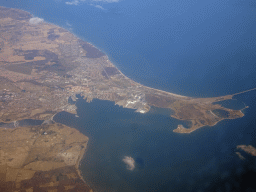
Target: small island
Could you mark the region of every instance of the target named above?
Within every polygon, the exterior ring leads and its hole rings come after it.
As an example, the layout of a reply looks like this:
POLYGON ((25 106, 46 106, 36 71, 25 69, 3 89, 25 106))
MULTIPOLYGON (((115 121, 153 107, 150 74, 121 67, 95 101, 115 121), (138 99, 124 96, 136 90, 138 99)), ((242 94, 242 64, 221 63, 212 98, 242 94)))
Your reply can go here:
MULTIPOLYGON (((238 145, 236 149, 247 153, 248 154, 254 157, 256 156, 256 148, 251 145, 238 145)), ((236 153, 239 157, 240 159, 244 160, 245 158, 240 152, 236 152, 236 153)))

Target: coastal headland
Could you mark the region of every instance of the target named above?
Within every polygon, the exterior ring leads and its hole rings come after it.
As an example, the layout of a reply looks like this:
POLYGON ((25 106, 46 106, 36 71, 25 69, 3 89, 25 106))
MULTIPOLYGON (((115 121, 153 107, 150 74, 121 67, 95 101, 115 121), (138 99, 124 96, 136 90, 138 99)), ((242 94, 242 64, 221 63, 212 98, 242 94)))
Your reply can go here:
MULTIPOLYGON (((0 101, 1 105, 0 112, 0 122, 5 123, 14 122, 25 119, 33 119, 50 121, 56 113, 64 111, 76 114, 76 106, 70 103, 75 103, 77 93, 89 102, 93 99, 109 100, 122 107, 134 109, 138 112, 145 113, 149 111, 151 106, 162 108, 170 108, 174 112, 171 117, 181 120, 190 121, 190 125, 187 129, 180 125, 173 131, 179 133, 190 133, 204 126, 212 126, 222 120, 240 118, 244 116, 241 110, 232 110, 215 103, 220 101, 232 99, 233 95, 209 98, 192 98, 144 86, 128 78, 111 63, 106 55, 92 45, 83 41, 65 29, 46 22, 39 18, 32 18, 31 14, 22 10, 0 7, 0 101), (68 102, 71 98, 75 102, 68 102)), ((23 170, 33 170, 28 177, 22 176, 24 182, 37 178, 39 174, 51 175, 53 170, 57 170, 65 181, 74 177, 82 180, 78 173, 79 162, 84 153, 84 149, 77 149, 77 154, 73 156, 77 161, 70 164, 66 163, 64 156, 52 164, 56 167, 49 166, 46 171, 43 165, 48 161, 54 162, 50 157, 56 156, 69 148, 61 139, 58 149, 52 148, 58 152, 47 155, 42 159, 36 154, 40 154, 39 149, 29 153, 34 146, 24 146, 27 155, 23 163, 20 162, 19 166, 10 166, 9 159, 16 159, 3 154, 8 153, 1 149, 0 164, 6 171, 0 175, 1 181, 7 181, 8 169, 23 170), (69 174, 71 170, 73 176, 62 176, 69 174)), ((65 131, 55 131, 62 124, 47 125, 49 130, 54 127, 55 137, 44 140, 42 139, 49 136, 47 132, 40 132, 44 127, 37 127, 17 128, 9 130, 1 130, 1 136, 5 138, 18 130, 22 135, 28 132, 31 137, 24 135, 23 141, 13 136, 14 140, 18 142, 13 148, 18 148, 18 143, 27 140, 42 138, 40 145, 48 145, 49 139, 53 140, 52 147, 57 137, 68 137, 70 132, 75 131, 69 127, 65 127, 65 131), (32 130, 33 128, 37 130, 35 134, 32 130)), ((16 174, 9 182, 18 182, 16 174)), ((50 185, 62 186, 59 181, 56 185, 55 179, 50 185)), ((27 185, 17 185, 18 187, 12 189, 22 189, 18 186, 38 187, 27 185)), ((46 179, 46 183, 40 184, 41 187, 51 181, 46 179)), ((79 137, 85 137, 78 131, 79 137)), ((73 185, 68 187, 64 186, 66 191, 73 185)), ((84 139, 82 143, 88 142, 84 139)))

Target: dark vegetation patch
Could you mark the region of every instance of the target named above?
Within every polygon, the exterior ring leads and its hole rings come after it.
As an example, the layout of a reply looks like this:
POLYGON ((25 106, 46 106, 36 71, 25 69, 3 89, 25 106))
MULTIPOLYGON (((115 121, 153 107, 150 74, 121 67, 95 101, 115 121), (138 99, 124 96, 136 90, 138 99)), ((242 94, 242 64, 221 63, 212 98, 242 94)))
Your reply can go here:
POLYGON ((68 67, 63 66, 58 57, 58 55, 50 51, 46 50, 27 50, 25 51, 17 49, 15 50, 14 51, 14 55, 24 56, 26 60, 33 60, 36 56, 40 56, 45 57, 45 60, 41 60, 28 62, 24 64, 15 65, 15 67, 9 67, 8 69, 13 71, 22 73, 27 74, 31 74, 31 72, 33 68, 39 70, 37 71, 42 71, 44 70, 57 73, 57 74, 61 75, 65 75, 68 70, 72 70, 73 69, 72 66, 68 67), (52 65, 46 65, 49 61, 51 64, 52 65))
POLYGON ((28 119, 26 119, 18 121, 19 125, 19 127, 20 127, 35 126, 40 125, 45 121, 42 120, 28 119))
POLYGON ((54 34, 49 34, 47 38, 52 41, 53 41, 59 38, 61 36, 54 34))
MULTIPOLYGON (((27 82, 38 86, 42 86, 44 84, 40 83, 36 82, 38 81, 32 80, 22 80, 20 81, 16 81, 19 82, 27 82)), ((26 92, 26 90, 23 91, 22 89, 22 92, 26 92)))
POLYGON ((30 64, 19 64, 21 65, 17 64, 19 65, 12 65, 5 67, 7 69, 11 71, 20 73, 30 75, 32 70, 32 66, 31 68, 30 64))
POLYGON ((2 52, 4 45, 4 41, 0 41, 0 52, 2 52))
POLYGON ((99 50, 90 44, 81 40, 79 42, 82 47, 86 52, 86 57, 89 58, 99 58, 105 55, 104 53, 103 53, 99 50))
POLYGON ((26 63, 22 64, 15 64, 7 66, 5 68, 11 71, 20 73, 28 75, 30 75, 33 68, 34 67, 30 64, 32 63, 26 63))
POLYGON ((58 55, 57 55, 54 53, 48 50, 26 50, 26 51, 18 49, 15 49, 14 51, 14 55, 23 56, 25 57, 25 60, 32 60, 35 58, 33 57, 41 56, 46 58, 47 62, 49 61, 58 60, 58 55))
POLYGON ((47 32, 48 36, 47 38, 52 41, 53 41, 59 38, 61 36, 54 33, 54 29, 50 29, 48 33, 47 32))
POLYGON ((117 75, 115 74, 120 74, 118 70, 114 67, 105 67, 103 71, 102 70, 102 75, 107 78, 110 76, 117 75))
POLYGON ((216 115, 221 118, 227 118, 231 115, 230 114, 228 111, 221 109, 215 109, 211 111, 216 115))
POLYGON ((46 132, 48 133, 46 134, 51 135, 56 135, 58 134, 54 131, 51 130, 46 132))
POLYGON ((66 29, 62 28, 58 28, 58 29, 60 33, 64 32, 68 32, 66 29))
MULTIPOLYGON (((80 179, 74 166, 69 166, 49 171, 37 171, 31 179, 21 181, 20 190, 21 191, 26 191, 26 189, 30 189, 32 186, 34 191, 47 191, 51 190, 66 191, 64 186, 72 186, 72 191, 75 192, 80 191, 89 192, 90 188, 80 179), (58 182, 58 183, 57 187, 56 185, 47 187, 41 185, 48 184, 53 181, 58 182), (68 175, 72 175, 72 178, 68 177, 68 175)), ((10 191, 15 189, 16 184, 15 186, 13 182, 11 183, 13 184, 8 187, 12 187, 10 191)))
POLYGON ((18 30, 18 26, 14 26, 17 28, 15 30, 17 31, 12 32, 12 35, 10 39, 8 40, 13 44, 17 43, 20 39, 22 35, 22 32, 18 30))
POLYGON ((114 79, 113 78, 113 82, 117 85, 115 86, 119 86, 123 88, 127 88, 131 86, 131 83, 128 81, 122 81, 114 79))
POLYGON ((73 76, 71 75, 66 74, 62 76, 65 78, 71 78, 73 76))
POLYGON ((43 135, 57 135, 57 133, 56 132, 51 130, 49 132, 48 130, 46 131, 42 130, 44 131, 40 131, 40 134, 43 135))
POLYGON ((62 65, 60 65, 62 64, 58 62, 52 65, 45 65, 45 66, 41 68, 42 67, 38 67, 36 68, 40 71, 46 70, 47 71, 54 72, 60 75, 64 75, 66 72, 66 68, 62 65))
MULTIPOLYGON (((191 128, 193 124, 192 125, 192 121, 188 120, 187 121, 183 121, 182 124, 185 128, 191 128)), ((203 124, 205 124, 201 122, 202 121, 204 120, 200 120, 200 122, 203 124)))
POLYGON ((103 76, 107 79, 109 79, 108 76, 104 70, 102 72, 102 76, 103 76))
POLYGON ((166 97, 157 95, 149 94, 145 94, 145 100, 151 105, 162 108, 168 108, 168 106, 172 104, 174 101, 175 103, 175 99, 173 99, 166 97))
POLYGON ((35 58, 33 57, 39 56, 39 51, 37 50, 33 50, 29 51, 25 51, 28 52, 24 54, 25 61, 26 60, 32 60, 35 58))
POLYGON ((2 123, 1 121, 0 126, 2 128, 15 128, 14 124, 12 123, 2 123))
POLYGON ((180 109, 178 113, 177 114, 179 118, 180 116, 180 118, 185 120, 190 119, 197 119, 198 117, 202 117, 205 115, 201 112, 199 111, 201 110, 196 109, 194 105, 190 104, 188 105, 186 105, 181 108, 180 109))
POLYGON ((68 103, 72 105, 76 104, 76 101, 73 101, 72 97, 71 99, 71 95, 68 99, 68 103))
POLYGON ((1 25, 1 29, 5 29, 6 30, 10 28, 15 28, 17 26, 13 24, 7 24, 5 25, 1 25))
POLYGON ((37 31, 26 31, 23 33, 28 34, 32 36, 39 36, 39 32, 37 31))

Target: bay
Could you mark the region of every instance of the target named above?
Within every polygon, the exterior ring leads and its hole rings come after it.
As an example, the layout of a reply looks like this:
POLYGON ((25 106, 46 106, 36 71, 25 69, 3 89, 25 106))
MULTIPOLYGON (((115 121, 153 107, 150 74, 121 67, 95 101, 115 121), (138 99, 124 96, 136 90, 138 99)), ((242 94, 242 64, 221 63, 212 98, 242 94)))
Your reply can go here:
POLYGON ((252 107, 245 110, 246 116, 240 119, 223 121, 212 127, 205 127, 189 134, 180 134, 172 132, 177 126, 181 122, 175 119, 169 117, 168 111, 163 112, 159 109, 155 109, 146 114, 135 113, 134 110, 121 108, 112 102, 94 99, 90 104, 81 99, 77 101, 78 113, 78 118, 71 114, 63 112, 56 115, 54 119, 56 121, 76 128, 90 138, 87 151, 85 157, 80 166, 83 176, 90 186, 99 191, 171 191, 193 191, 197 190, 208 191, 215 191, 214 187, 218 186, 221 190, 225 191, 226 183, 233 188, 238 181, 234 178, 243 179, 243 170, 252 162, 241 161, 235 153, 237 145, 244 144, 256 144, 254 137, 256 133, 254 128, 255 124, 254 118, 256 113, 256 108, 254 100, 256 93, 252 92, 237 96, 237 99, 242 101, 246 100, 252 107), (135 159, 135 169, 131 171, 126 166, 123 160, 125 156, 129 156, 135 159), (236 177, 233 172, 237 173, 236 177))
MULTIPOLYGON (((176 0, 172 1, 158 0, 145 1, 125 0, 115 3, 109 3, 90 1, 86 1, 76 6, 67 5, 63 0, 45 0, 41 1, 29 0, 21 1, 13 0, 0 2, 1 6, 23 9, 44 20, 63 27, 69 30, 82 39, 90 42, 106 53, 112 62, 127 76, 145 85, 183 95, 197 97, 211 97, 235 93, 256 87, 255 63, 256 55, 256 19, 256 4, 253 0, 243 1, 238 0, 232 1, 221 0, 205 1, 194 1, 176 0), (104 10, 95 8, 99 4, 104 10)), ((179 134, 171 132, 180 123, 184 123, 169 117, 170 112, 159 109, 155 109, 146 114, 139 114, 129 109, 124 109, 117 106, 112 102, 95 100, 90 104, 80 99, 77 103, 79 118, 67 113, 58 113, 53 120, 76 128, 89 137, 88 149, 80 167, 85 180, 97 191, 171 191, 215 191, 219 190, 228 191, 246 174, 245 168, 249 165, 255 165, 250 161, 242 162, 235 154, 236 146, 242 144, 256 146, 255 136, 256 93, 254 91, 235 96, 238 102, 251 107, 244 110, 245 116, 240 119, 223 121, 212 127, 204 127, 190 134, 179 134), (132 171, 128 170, 123 160, 125 156, 130 156, 135 159, 136 168, 132 171)), ((238 103, 231 105, 242 106, 238 103)), ((255 166, 249 169, 254 170, 255 166)))

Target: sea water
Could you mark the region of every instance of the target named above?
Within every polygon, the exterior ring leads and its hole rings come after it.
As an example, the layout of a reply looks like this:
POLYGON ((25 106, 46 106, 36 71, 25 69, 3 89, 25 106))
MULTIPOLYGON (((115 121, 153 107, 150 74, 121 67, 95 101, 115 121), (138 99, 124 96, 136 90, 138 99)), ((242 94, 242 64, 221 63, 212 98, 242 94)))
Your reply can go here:
MULTIPOLYGON (((50 22, 68 29, 79 37, 92 43, 108 55, 111 61, 127 76, 145 85, 188 96, 201 97, 210 97, 234 93, 256 87, 255 63, 256 55, 255 21, 256 7, 254 1, 223 1, 218 0, 210 1, 193 1, 177 0, 171 1, 157 0, 145 1, 125 0, 111 4, 98 2, 105 10, 98 9, 90 4, 96 5, 96 1, 85 2, 75 6, 71 6, 60 0, 51 0, 37 1, 31 0, 23 1, 13 0, 11 1, 1 1, 0 5, 10 7, 23 9, 50 22)), ((220 185, 221 181, 231 177, 234 169, 240 174, 242 163, 235 154, 236 145, 243 144, 256 146, 254 135, 256 108, 255 99, 256 95, 255 91, 235 96, 238 101, 237 106, 247 105, 251 107, 244 110, 245 116, 240 119, 223 121, 212 127, 204 127, 190 134, 180 134, 171 132, 181 122, 170 117, 170 111, 155 109, 146 114, 139 114, 130 109, 124 109, 109 101, 93 100, 90 104, 80 99, 76 104, 78 108, 78 117, 67 113, 61 113, 55 116, 55 121, 74 127, 89 137, 87 152, 81 164, 82 174, 89 185, 98 191, 171 191, 177 191, 206 190, 217 181, 223 191, 227 185, 220 185), (136 168, 132 171, 128 170, 123 160, 126 155, 135 159, 136 168)))
POLYGON ((76 102, 79 119, 75 115, 63 112, 56 115, 54 120, 76 128, 89 137, 88 149, 80 167, 87 183, 92 187, 98 191, 193 191, 201 189, 203 191, 209 191, 216 180, 220 179, 217 184, 223 191, 226 185, 222 183, 222 179, 229 179, 231 185, 236 184, 231 180, 234 176, 232 171, 238 172, 239 178, 239 169, 243 170, 244 162, 235 154, 237 145, 244 144, 256 144, 254 137, 256 133, 254 128, 255 124, 256 104, 254 101, 256 91, 235 97, 242 101, 247 101, 251 107, 245 110, 246 116, 240 119, 232 120, 226 120, 219 122, 215 127, 205 127, 189 134, 184 134, 174 133, 173 131, 181 121, 169 117, 170 111, 163 111, 155 109, 146 114, 135 113, 134 110, 122 108, 109 101, 103 101, 95 99, 90 103, 80 99, 76 102), (136 161, 134 170, 129 170, 123 160, 127 156, 131 157, 136 161))
POLYGON ((239 0, 230 1, 226 0, 215 0, 209 1, 199 0, 195 1, 185 0, 175 0, 171 1, 161 0, 138 1, 134 0, 121 0, 117 3, 109 3, 98 1, 85 1, 77 5, 68 5, 62 0, 46 0, 42 1, 28 0, 24 1, 14 0, 1 1, 0 5, 27 10, 35 16, 40 17, 48 21, 66 28, 81 38, 90 42, 95 45, 107 54, 112 62, 127 76, 145 85, 183 95, 198 97, 208 97, 217 96, 239 92, 256 86, 255 66, 256 54, 256 19, 256 5, 254 0, 243 1, 239 0), (100 4, 104 10, 91 6, 100 4))

